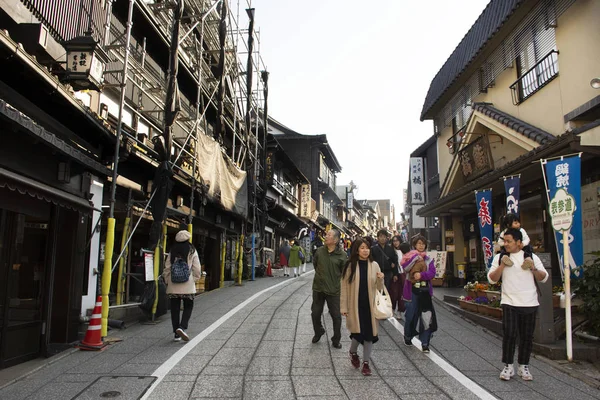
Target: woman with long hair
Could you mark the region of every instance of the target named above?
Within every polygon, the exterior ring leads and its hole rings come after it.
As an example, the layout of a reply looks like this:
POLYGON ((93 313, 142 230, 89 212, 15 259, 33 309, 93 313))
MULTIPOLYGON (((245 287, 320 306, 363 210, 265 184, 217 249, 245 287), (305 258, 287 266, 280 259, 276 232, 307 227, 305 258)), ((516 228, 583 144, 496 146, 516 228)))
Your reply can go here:
POLYGON ((194 299, 196 291, 195 284, 201 277, 201 267, 198 254, 194 247, 190 242, 191 234, 185 230, 181 230, 176 235, 175 239, 176 243, 172 245, 169 256, 166 261, 163 277, 167 285, 167 293, 170 299, 171 307, 171 316, 174 335, 174 341, 190 341, 189 335, 184 331, 188 329, 188 323, 191 316, 194 303, 194 299), (180 310, 182 300, 184 306, 182 315, 180 320, 180 310), (187 281, 185 279, 187 271, 187 281))
MULTIPOLYGON (((390 296, 392 303, 392 308, 397 319, 401 319, 401 313, 405 311, 404 301, 402 299, 402 293, 406 275, 402 267, 399 262, 397 266, 399 274, 398 278, 391 283, 390 292, 390 296)), ((396 235, 391 239, 392 247, 396 253, 399 261, 403 259, 403 253, 410 251, 408 244, 402 242, 401 236, 396 235), (403 246, 405 250, 401 250, 403 246)))
POLYGON ((360 362, 357 351, 359 343, 363 345, 363 355, 362 374, 366 376, 372 375, 369 365, 373 344, 378 341, 378 324, 371 310, 373 309, 376 290, 383 290, 383 283, 384 275, 380 270, 379 264, 373 261, 369 244, 363 239, 357 239, 353 244, 350 257, 346 264, 342 273, 340 304, 341 314, 346 317, 346 326, 351 333, 350 337, 352 341, 349 354, 351 362, 354 368, 359 368, 360 362))

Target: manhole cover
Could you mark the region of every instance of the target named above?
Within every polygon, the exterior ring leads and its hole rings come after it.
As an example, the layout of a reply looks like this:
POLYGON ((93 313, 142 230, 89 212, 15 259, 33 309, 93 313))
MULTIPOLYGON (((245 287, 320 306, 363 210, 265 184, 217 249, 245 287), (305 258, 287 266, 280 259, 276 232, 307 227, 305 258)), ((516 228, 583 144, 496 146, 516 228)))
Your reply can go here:
POLYGON ((100 397, 103 398, 115 398, 120 396, 121 394, 121 392, 115 391, 108 391, 100 394, 100 397))
POLYGON ((91 384, 74 398, 78 400, 98 400, 99 398, 108 399, 139 399, 147 390, 156 378, 149 376, 118 376, 106 377, 99 378, 91 384))

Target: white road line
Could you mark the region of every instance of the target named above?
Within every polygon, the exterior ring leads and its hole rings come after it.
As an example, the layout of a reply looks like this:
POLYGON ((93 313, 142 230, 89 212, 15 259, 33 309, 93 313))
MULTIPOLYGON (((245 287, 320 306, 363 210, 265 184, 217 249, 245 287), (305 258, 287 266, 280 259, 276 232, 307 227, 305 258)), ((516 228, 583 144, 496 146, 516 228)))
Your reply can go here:
MULTIPOLYGON (((459 383, 481 399, 488 400, 496 400, 498 399, 484 389, 459 371, 453 366, 432 351, 429 354, 425 353, 429 358, 439 366, 459 383)), ((404 336, 404 327, 393 317, 387 320, 404 336)), ((412 340, 413 344, 422 351, 421 343, 415 336, 412 340)))
MULTIPOLYGON (((212 324, 191 340, 183 347, 175 353, 151 374, 157 378, 150 387, 139 400, 147 400, 152 393, 158 386, 170 371, 189 353, 202 341, 215 330, 218 328, 230 318, 245 307, 255 299, 265 293, 278 287, 289 283, 298 278, 294 278, 290 279, 287 279, 282 282, 261 291, 255 294, 231 310, 212 324)), ((314 272, 315 270, 304 273, 309 274, 314 272)))

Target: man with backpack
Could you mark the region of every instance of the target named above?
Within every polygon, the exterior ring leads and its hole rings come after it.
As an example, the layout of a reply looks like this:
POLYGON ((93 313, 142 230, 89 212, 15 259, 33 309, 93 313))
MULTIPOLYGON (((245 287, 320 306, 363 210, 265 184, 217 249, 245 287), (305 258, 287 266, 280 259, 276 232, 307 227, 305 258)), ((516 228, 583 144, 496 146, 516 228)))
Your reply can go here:
POLYGON ((198 253, 190 242, 191 234, 185 230, 181 230, 176 235, 175 239, 176 243, 170 248, 170 255, 166 261, 163 277, 167 285, 167 295, 169 296, 171 304, 171 317, 174 336, 174 341, 190 341, 189 335, 184 331, 188 329, 188 323, 191 316, 194 303, 194 299, 196 291, 195 284, 201 277, 201 268, 198 253), (180 320, 180 310, 182 300, 184 306, 182 315, 180 320))

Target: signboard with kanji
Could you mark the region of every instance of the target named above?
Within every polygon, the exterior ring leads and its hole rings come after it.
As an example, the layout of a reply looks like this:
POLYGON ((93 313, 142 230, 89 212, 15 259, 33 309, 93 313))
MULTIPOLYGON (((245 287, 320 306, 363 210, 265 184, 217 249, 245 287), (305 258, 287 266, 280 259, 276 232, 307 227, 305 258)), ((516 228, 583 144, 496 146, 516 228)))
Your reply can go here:
POLYGON ((272 151, 267 151, 266 160, 266 170, 265 174, 267 182, 271 183, 273 179, 274 169, 274 152, 272 151))
POLYGON ((423 158, 417 157, 410 157, 410 175, 411 195, 410 204, 425 204, 424 177, 423 162, 423 158))
POLYGON ((436 270, 435 278, 443 278, 446 268, 447 251, 430 251, 427 253, 432 260, 433 259, 436 270))
POLYGON ((300 201, 300 208, 299 212, 301 217, 307 218, 311 218, 311 184, 301 184, 300 201))
POLYGON ((551 217, 554 230, 559 231, 566 231, 571 228, 573 221, 573 215, 575 211, 575 201, 574 197, 570 195, 563 189, 556 190, 555 196, 550 200, 549 211, 551 217))

